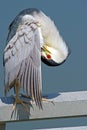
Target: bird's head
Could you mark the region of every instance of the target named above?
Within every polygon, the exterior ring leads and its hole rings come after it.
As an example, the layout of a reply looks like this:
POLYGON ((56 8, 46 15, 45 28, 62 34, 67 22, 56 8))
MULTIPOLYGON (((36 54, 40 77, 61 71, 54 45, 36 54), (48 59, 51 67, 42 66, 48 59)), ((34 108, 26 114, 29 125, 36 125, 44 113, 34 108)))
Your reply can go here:
POLYGON ((41 50, 41 60, 46 64, 50 66, 57 66, 65 62, 70 53, 69 49, 65 42, 62 38, 59 32, 59 31, 52 20, 41 11, 35 11, 37 10, 33 11, 33 14, 32 14, 34 18, 38 21, 37 24, 38 27, 40 32, 40 36, 41 50))
MULTIPOLYGON (((50 47, 46 45, 44 45, 41 49, 41 58, 42 62, 43 62, 49 66, 56 66, 60 65, 65 62, 69 54, 68 52, 65 54, 59 50, 52 47, 50 47)), ((67 49, 66 51, 68 51, 67 49)))
POLYGON ((43 41, 41 45, 41 60, 46 64, 50 66, 57 66, 63 63, 64 63, 64 62, 67 58, 70 53, 68 47, 62 38, 57 28, 52 20, 42 12, 41 11, 36 14, 38 15, 34 14, 33 13, 34 18, 36 18, 37 19, 39 24, 39 28, 41 29, 41 33, 42 37, 41 38, 40 37, 41 41, 43 41))

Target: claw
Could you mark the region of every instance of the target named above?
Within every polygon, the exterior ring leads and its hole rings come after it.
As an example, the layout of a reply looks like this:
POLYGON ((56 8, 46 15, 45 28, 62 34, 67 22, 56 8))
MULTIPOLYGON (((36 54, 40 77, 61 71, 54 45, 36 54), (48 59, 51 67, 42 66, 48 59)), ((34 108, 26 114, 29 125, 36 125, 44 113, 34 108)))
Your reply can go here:
POLYGON ((29 100, 25 102, 28 104, 33 108, 32 104, 33 102, 32 98, 30 97, 32 96, 27 96, 27 95, 20 93, 22 94, 20 94, 22 98, 29 99, 29 100))
POLYGON ((53 104, 54 104, 54 102, 46 97, 44 95, 42 98, 42 101, 49 102, 53 104))
MULTIPOLYGON (((12 97, 15 99, 12 110, 11 119, 12 119, 14 111, 15 111, 17 104, 21 104, 27 113, 28 112, 30 115, 30 112, 28 108, 25 104, 28 104, 28 102, 26 101, 24 101, 16 97, 12 97)), ((31 106, 32 106, 31 102, 29 102, 30 107, 31 106)))
POLYGON ((19 94, 20 86, 20 82, 18 78, 16 78, 14 82, 15 88, 15 92, 16 96, 14 97, 12 98, 14 98, 14 102, 12 110, 11 119, 16 108, 17 103, 18 104, 21 104, 27 113, 28 112, 30 114, 29 110, 27 106, 24 104, 30 104, 28 105, 32 106, 32 103, 29 101, 23 100, 19 98, 19 94))

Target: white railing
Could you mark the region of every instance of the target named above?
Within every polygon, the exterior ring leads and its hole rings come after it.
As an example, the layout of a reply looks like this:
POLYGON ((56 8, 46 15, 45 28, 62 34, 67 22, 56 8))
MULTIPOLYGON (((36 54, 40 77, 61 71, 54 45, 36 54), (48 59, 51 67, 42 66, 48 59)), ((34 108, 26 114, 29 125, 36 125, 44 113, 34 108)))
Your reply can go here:
MULTIPOLYGON (((17 106, 15 111, 12 116, 13 99, 12 97, 8 97, 6 98, 4 97, 0 98, 0 130, 5 130, 5 127, 7 122, 18 121, 27 121, 32 119, 32 120, 42 119, 57 118, 73 117, 86 116, 87 114, 87 91, 83 91, 79 92, 67 92, 61 93, 51 94, 44 96, 48 98, 49 102, 43 101, 43 110, 39 110, 38 106, 37 108, 34 102, 32 105, 32 107, 27 104, 26 104, 29 109, 29 112, 25 111, 25 109, 19 103, 17 106)), ((67 129, 66 128, 56 128, 59 130, 65 130, 67 129)), ((87 127, 85 126, 84 128, 83 126, 81 130, 86 130, 87 127)), ((73 130, 75 130, 76 129, 72 127, 72 128, 66 130, 73 130)), ((76 130, 77 130, 79 129, 77 127, 76 130)), ((80 126, 79 130, 80 128, 81 128, 80 126)))
POLYGON ((34 129, 37 130, 87 130, 87 126, 81 126, 79 127, 70 127, 62 128, 58 128, 46 129, 34 129))

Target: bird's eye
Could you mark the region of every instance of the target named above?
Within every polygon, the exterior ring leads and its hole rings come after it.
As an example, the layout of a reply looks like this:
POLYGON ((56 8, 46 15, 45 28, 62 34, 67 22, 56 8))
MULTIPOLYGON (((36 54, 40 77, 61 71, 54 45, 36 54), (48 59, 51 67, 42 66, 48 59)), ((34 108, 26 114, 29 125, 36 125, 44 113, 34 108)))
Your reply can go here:
POLYGON ((49 54, 46 55, 47 59, 51 59, 51 55, 49 54))

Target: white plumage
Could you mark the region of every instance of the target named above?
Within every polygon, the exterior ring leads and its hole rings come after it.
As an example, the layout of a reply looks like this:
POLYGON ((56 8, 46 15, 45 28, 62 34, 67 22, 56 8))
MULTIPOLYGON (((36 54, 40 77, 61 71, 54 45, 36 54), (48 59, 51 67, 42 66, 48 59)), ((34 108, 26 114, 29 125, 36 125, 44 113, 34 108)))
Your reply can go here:
POLYGON ((29 93, 31 97, 36 103, 41 109, 42 107, 42 102, 41 104, 42 96, 41 94, 42 92, 41 70, 41 58, 42 56, 42 61, 48 65, 49 65, 53 66, 58 65, 65 61, 68 56, 69 53, 67 45, 65 43, 59 33, 59 32, 54 24, 54 22, 42 12, 36 9, 25 9, 27 10, 23 10, 14 20, 11 24, 9 28, 9 31, 7 39, 7 45, 4 51, 4 59, 5 79, 5 95, 13 86, 14 88, 19 87, 15 84, 19 83, 20 87, 22 87, 25 91, 26 89, 26 94, 29 95, 29 93))

